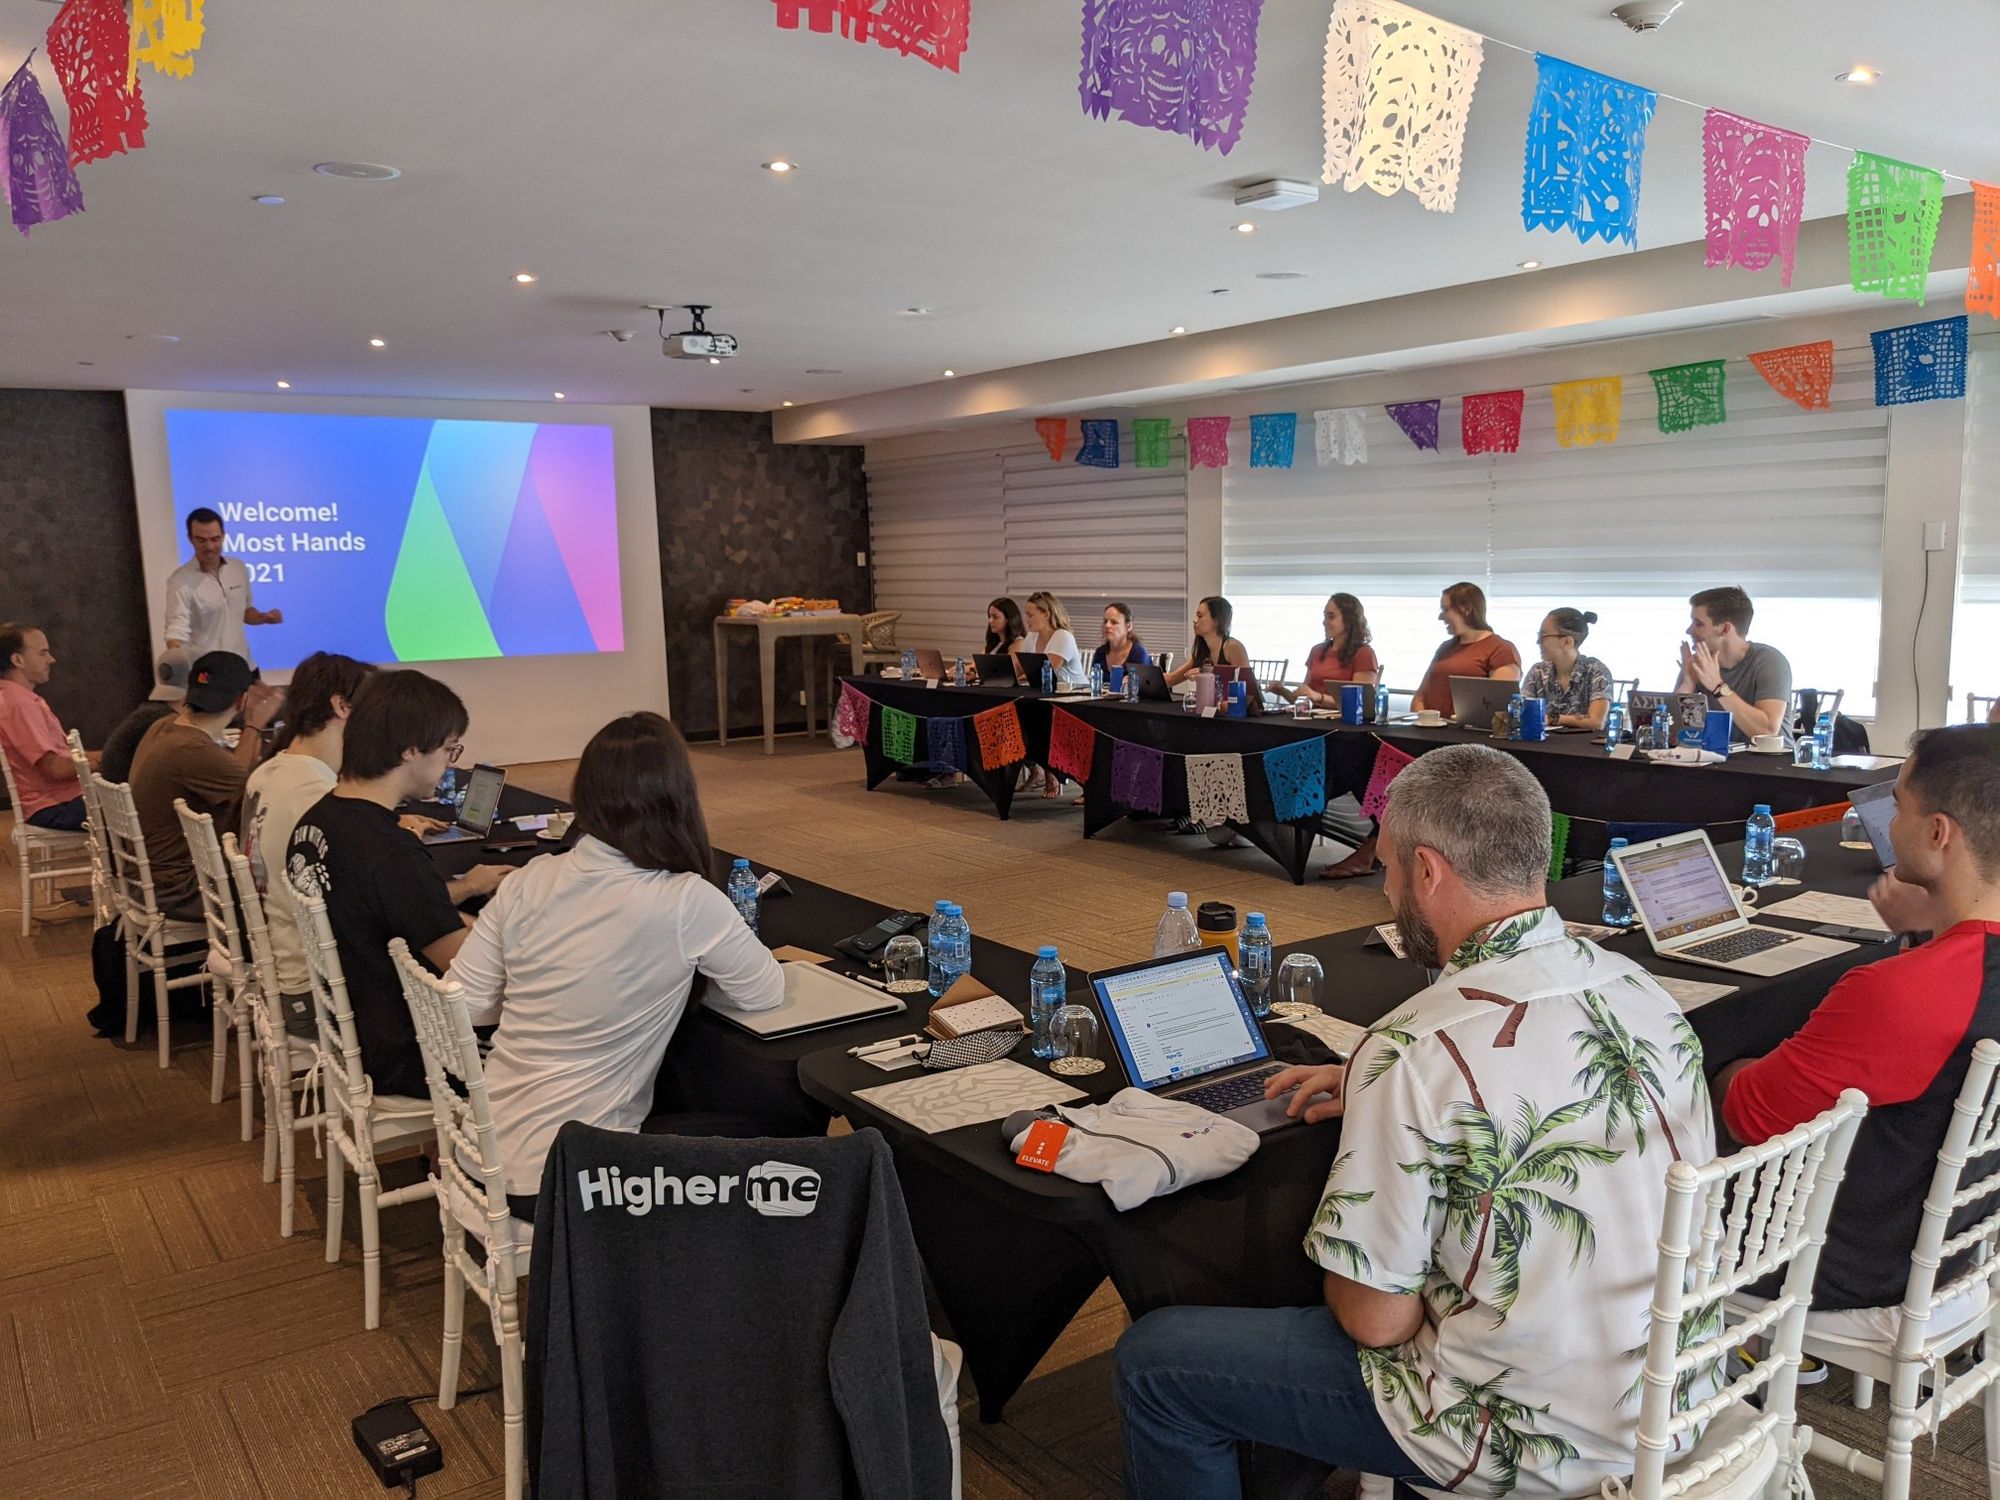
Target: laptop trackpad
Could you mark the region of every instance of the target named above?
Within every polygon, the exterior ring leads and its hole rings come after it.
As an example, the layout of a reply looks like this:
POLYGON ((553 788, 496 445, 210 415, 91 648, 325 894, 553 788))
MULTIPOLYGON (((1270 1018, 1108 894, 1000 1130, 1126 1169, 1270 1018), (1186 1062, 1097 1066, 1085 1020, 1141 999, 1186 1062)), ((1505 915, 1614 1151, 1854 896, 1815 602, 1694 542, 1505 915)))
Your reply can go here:
MULTIPOLYGON (((1225 1117, 1247 1126, 1261 1134, 1303 1122, 1300 1118, 1288 1116, 1286 1111, 1294 1096, 1288 1093, 1271 1100, 1257 1101, 1226 1112, 1225 1117)), ((1301 1116, 1311 1104, 1327 1101, 1332 1097, 1324 1092, 1313 1096, 1301 1110, 1301 1116)))

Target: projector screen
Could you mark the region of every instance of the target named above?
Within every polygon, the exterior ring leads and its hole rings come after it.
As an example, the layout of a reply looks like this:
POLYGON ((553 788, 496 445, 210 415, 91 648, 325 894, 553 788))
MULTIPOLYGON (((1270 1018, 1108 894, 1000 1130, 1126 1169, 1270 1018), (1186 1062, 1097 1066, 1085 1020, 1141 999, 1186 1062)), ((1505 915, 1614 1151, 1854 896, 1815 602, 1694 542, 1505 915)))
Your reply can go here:
POLYGON ((521 403, 242 397, 135 391, 126 394, 154 648, 161 648, 167 575, 192 556, 183 520, 203 506, 222 515, 226 554, 249 568, 255 607, 282 611, 283 623, 245 629, 257 665, 275 681, 315 650, 338 651, 373 663, 419 665, 456 687, 472 712, 469 752, 493 761, 569 758, 608 717, 640 707, 666 711, 666 691, 649 415, 643 408, 593 408, 521 403))
MULTIPOLYGON (((259 666, 288 669, 314 650, 330 650, 381 663, 622 651, 623 647, 613 435, 610 426, 168 408, 164 415, 175 512, 207 506, 222 516, 226 555, 246 564, 257 608, 282 610, 283 622, 250 633, 259 666)), ((178 539, 177 562, 193 557, 183 529, 178 539)))

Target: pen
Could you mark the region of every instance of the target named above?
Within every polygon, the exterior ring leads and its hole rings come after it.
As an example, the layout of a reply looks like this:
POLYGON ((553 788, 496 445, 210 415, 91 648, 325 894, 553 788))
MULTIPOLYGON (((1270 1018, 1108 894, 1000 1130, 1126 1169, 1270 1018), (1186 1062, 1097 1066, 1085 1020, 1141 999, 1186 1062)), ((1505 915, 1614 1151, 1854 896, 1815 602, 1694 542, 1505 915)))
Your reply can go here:
POLYGON ((925 1038, 920 1034, 908 1034, 902 1036, 848 1049, 848 1056, 859 1057, 878 1052, 888 1051, 921 1043, 925 1038))

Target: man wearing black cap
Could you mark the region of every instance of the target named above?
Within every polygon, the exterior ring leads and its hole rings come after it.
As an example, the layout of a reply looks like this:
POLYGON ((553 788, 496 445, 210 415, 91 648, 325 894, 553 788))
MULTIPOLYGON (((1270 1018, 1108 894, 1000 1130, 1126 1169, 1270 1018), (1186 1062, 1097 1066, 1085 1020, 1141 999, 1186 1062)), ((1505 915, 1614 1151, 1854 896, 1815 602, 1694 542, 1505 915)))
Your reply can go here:
POLYGON ((184 799, 191 811, 213 815, 220 833, 238 828, 245 783, 261 752, 261 733, 283 703, 283 692, 256 684, 254 671, 242 657, 217 650, 193 661, 181 708, 148 729, 134 757, 129 780, 146 845, 158 907, 169 917, 193 921, 203 916, 194 867, 173 805, 176 798, 184 799), (226 749, 221 737, 240 712, 244 726, 236 749, 226 749))

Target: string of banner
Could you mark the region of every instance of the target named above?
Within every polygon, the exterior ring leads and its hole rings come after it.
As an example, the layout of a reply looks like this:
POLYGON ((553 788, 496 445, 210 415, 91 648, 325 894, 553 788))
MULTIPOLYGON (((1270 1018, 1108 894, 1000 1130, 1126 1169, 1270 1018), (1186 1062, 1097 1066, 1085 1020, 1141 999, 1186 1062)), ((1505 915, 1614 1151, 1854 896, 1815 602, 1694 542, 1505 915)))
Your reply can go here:
POLYGON ((33 70, 37 49, 31 49, 0 94, 0 183, 12 223, 26 236, 34 226, 60 220, 84 210, 83 194, 74 167, 145 147, 148 118, 137 68, 143 63, 165 78, 189 78, 205 35, 204 0, 132 0, 129 20, 123 0, 65 0, 45 34, 47 57, 68 108, 69 130, 66 140, 33 70))
MULTIPOLYGON (((1111 800, 1126 811, 1159 815, 1179 808, 1169 794, 1169 762, 1184 778, 1187 815, 1194 822, 1214 826, 1251 820, 1246 762, 1257 763, 1276 822, 1295 822, 1319 816, 1329 803, 1324 737, 1309 737, 1249 754, 1180 754, 1117 738, 1058 707, 1052 710, 1047 770, 1083 784, 1091 779, 1102 740, 1111 745, 1111 800)), ((982 772, 1004 772, 1027 761, 1027 748, 1015 703, 1009 702, 975 715, 922 716, 876 702, 852 684, 843 682, 834 722, 836 732, 858 744, 871 745, 886 759, 901 765, 964 772, 973 768, 969 756, 976 747, 982 772)), ((1572 830, 1578 823, 1605 828, 1604 839, 1621 834, 1635 842, 1701 825, 1610 821, 1557 812, 1552 814, 1551 879, 1563 876, 1572 830)), ((1358 804, 1364 817, 1380 818, 1393 781, 1416 757, 1372 734, 1375 750, 1370 776, 1358 804)), ((1728 838, 1740 832, 1740 819, 1706 826, 1713 837, 1728 838)))
MULTIPOLYGON (((1467 128, 1488 42, 1534 56, 1537 78, 1526 121, 1521 214, 1525 227, 1636 246, 1647 133, 1662 98, 1702 111, 1706 264, 1759 271, 1777 262, 1782 285, 1790 286, 1805 203, 1806 152, 1815 142, 1852 155, 1847 177, 1850 278, 1854 291, 1922 302, 1949 179, 1970 182, 1975 201, 1966 307, 2000 317, 2000 187, 1772 125, 1626 81, 1435 18, 1394 0, 1335 0, 1324 53, 1322 182, 1387 196, 1405 190, 1431 211, 1454 211, 1467 128)), ((1179 134, 1226 154, 1241 136, 1250 108, 1262 0, 1223 6, 1200 0, 1158 0, 1145 6, 1082 0, 1081 106, 1086 114, 1179 134)), ((774 0, 779 28, 833 31, 957 72, 970 41, 970 0, 774 0)), ((1873 334, 1876 403, 1886 405, 1963 397, 1967 327, 1963 317, 1908 324, 1873 334)), ((1681 432, 1726 421, 1724 360, 1708 360, 1652 371, 1662 433, 1681 432)), ((1610 376, 1552 386, 1557 443, 1568 448, 1618 440, 1623 380, 1610 376)), ((1774 389, 1808 411, 1830 405, 1834 348, 1829 340, 1758 352, 1749 362, 1774 389)), ((1460 439, 1467 454, 1518 452, 1524 390, 1465 396, 1460 439)), ((1362 408, 1312 412, 1318 463, 1366 463, 1362 408)), ((1250 466, 1292 467, 1299 421, 1295 411, 1250 417, 1250 466)), ((1441 398, 1387 404, 1386 412, 1419 450, 1438 449, 1441 398)), ((1189 466, 1227 467, 1229 417, 1185 421, 1189 466)), ((1084 418, 1075 463, 1119 467, 1118 422, 1084 418)), ((1133 458, 1139 468, 1168 465, 1169 418, 1133 420, 1133 458)), ((1052 461, 1062 462, 1072 442, 1068 418, 1046 417, 1036 423, 1052 461)))

